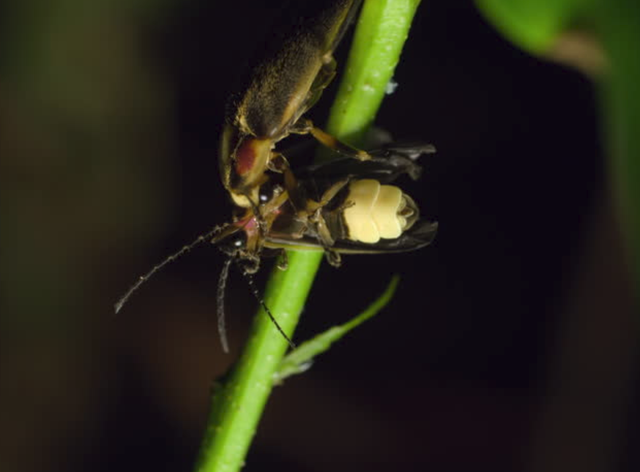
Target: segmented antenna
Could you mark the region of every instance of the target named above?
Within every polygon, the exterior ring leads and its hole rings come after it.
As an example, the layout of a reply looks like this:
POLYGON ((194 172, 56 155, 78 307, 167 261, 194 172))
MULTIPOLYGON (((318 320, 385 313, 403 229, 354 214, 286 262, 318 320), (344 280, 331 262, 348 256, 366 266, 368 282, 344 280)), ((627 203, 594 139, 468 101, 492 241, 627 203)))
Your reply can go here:
POLYGON ((226 333, 225 315, 224 308, 224 298, 227 280, 230 266, 233 261, 233 257, 229 257, 225 262, 221 271, 217 289, 217 323, 220 341, 224 352, 228 354, 229 348, 226 333))
POLYGON ((197 237, 194 241, 168 257, 160 263, 156 265, 149 271, 138 279, 136 283, 122 296, 114 306, 116 315, 119 312, 130 297, 139 287, 147 281, 157 272, 169 263, 175 260, 198 245, 208 240, 221 231, 221 230, 218 226, 210 231, 197 237))
POLYGON ((248 283, 250 290, 279 332, 287 342, 291 349, 295 349, 296 346, 283 330, 266 304, 263 299, 260 295, 258 290, 251 275, 243 270, 242 271, 242 267, 239 267, 240 270, 245 277, 248 283))

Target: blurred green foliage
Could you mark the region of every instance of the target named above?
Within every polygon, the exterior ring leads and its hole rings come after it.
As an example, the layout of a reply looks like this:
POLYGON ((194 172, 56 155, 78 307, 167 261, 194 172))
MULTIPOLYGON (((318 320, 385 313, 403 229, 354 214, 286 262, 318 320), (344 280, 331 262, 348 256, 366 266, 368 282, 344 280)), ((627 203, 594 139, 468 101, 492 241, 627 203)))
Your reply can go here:
POLYGON ((640 3, 629 0, 476 0, 480 10, 502 33, 506 38, 530 53, 576 66, 592 78, 599 91, 603 130, 609 162, 610 181, 618 212, 618 219, 624 234, 637 286, 640 281, 640 134, 637 127, 640 122, 640 93, 637 86, 640 81, 640 59, 637 48, 640 43, 640 3), (593 56, 602 57, 593 61, 593 56))

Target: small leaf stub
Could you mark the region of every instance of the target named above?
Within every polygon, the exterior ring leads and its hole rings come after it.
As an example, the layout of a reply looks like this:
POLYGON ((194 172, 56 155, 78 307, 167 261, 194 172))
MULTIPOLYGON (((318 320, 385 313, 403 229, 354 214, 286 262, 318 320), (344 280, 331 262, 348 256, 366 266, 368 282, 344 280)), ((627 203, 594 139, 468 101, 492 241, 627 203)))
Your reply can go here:
POLYGON ((284 380, 288 377, 306 372, 311 366, 316 356, 328 350, 334 342, 339 340, 352 330, 377 314, 391 301, 399 282, 399 278, 396 274, 391 280, 382 295, 368 306, 364 311, 347 322, 341 325, 332 327, 324 332, 301 344, 295 350, 290 352, 282 361, 273 378, 274 384, 282 384, 284 380))

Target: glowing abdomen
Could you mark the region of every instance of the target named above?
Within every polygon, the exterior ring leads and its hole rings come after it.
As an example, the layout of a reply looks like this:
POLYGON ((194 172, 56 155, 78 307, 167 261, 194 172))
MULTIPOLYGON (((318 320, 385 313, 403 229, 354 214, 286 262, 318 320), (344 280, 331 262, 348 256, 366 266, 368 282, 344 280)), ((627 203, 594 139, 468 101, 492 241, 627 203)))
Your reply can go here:
POLYGON ((346 207, 344 211, 344 221, 349 233, 349 240, 372 244, 376 243, 381 239, 394 239, 400 237, 404 231, 410 228, 419 216, 417 207, 411 198, 398 187, 389 185, 381 185, 378 181, 370 179, 352 181, 349 185, 349 194, 346 199, 346 207))

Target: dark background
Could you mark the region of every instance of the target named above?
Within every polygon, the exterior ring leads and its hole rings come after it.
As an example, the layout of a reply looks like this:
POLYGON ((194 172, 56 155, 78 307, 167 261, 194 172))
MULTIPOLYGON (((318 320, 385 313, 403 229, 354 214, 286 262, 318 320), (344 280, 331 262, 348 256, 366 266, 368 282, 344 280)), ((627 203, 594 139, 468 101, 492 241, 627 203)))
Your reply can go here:
MULTIPOLYGON (((311 370, 275 389, 247 461, 247 470, 400 470, 465 471, 560 470, 604 471, 637 469, 637 336, 629 279, 607 185, 607 158, 599 138, 596 88, 577 71, 531 57, 505 42, 482 18, 472 3, 423 0, 394 78, 399 85, 380 110, 376 124, 400 139, 432 141, 439 153, 425 159, 423 180, 403 185, 428 217, 441 223, 434 245, 407 255, 346 257, 339 271, 323 264, 295 337, 299 341, 352 317, 378 295, 395 272, 403 279, 391 305, 316 361, 311 370)), ((0 457, 4 469, 16 471, 91 470, 190 470, 197 452, 213 378, 223 373, 239 353, 256 304, 241 276, 233 272, 226 297, 232 354, 222 354, 215 329, 215 290, 223 256, 206 245, 181 259, 140 289, 117 318, 111 307, 137 276, 188 241, 229 218, 230 206, 218 178, 216 154, 225 98, 256 43, 269 40, 271 19, 280 12, 275 2, 242 1, 134 2, 15 2, 3 3, 1 90, 0 183, 2 219, 0 237, 0 457)), ((323 124, 337 80, 310 115, 323 124)), ((345 62, 350 33, 337 53, 339 66, 345 62)), ((257 276, 261 285, 269 270, 257 276)))

